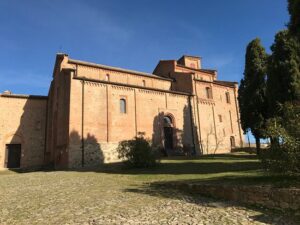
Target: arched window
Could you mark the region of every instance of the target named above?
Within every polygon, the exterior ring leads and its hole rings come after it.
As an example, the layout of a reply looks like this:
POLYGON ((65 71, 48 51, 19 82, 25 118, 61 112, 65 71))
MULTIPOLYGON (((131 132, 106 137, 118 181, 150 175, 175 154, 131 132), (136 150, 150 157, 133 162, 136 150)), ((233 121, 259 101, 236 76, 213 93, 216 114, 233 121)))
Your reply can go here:
POLYGON ((172 127, 172 118, 169 116, 165 116, 164 119, 164 127, 172 127))
POLYGON ((206 96, 208 99, 212 99, 213 97, 212 92, 212 88, 208 87, 206 87, 206 96))
POLYGON ((144 88, 146 85, 146 81, 144 80, 142 81, 144 88))
POLYGON ((122 98, 121 100, 120 98, 120 113, 121 113, 125 114, 126 112, 126 100, 122 98))
POLYGON ((226 92, 226 102, 229 103, 230 103, 230 96, 229 92, 226 92))
POLYGON ((106 81, 109 81, 109 74, 106 74, 106 81))

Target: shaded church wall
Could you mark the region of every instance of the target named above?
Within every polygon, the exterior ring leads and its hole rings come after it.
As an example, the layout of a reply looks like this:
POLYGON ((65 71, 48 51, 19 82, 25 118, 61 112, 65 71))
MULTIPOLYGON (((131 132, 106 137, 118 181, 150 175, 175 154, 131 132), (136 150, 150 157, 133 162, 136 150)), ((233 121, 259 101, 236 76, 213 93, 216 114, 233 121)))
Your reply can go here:
POLYGON ((49 95, 47 121, 48 119, 47 128, 47 134, 45 156, 45 165, 52 164, 57 168, 64 168, 68 166, 68 154, 69 132, 69 116, 70 94, 70 87, 71 71, 67 70, 61 70, 60 64, 54 71, 53 80, 50 87, 49 91, 49 95))
POLYGON ((172 84, 172 90, 177 91, 179 91, 189 93, 193 93, 193 75, 185 73, 172 72, 170 76, 173 78, 174 78, 174 82, 172 84))
POLYGON ((42 97, 7 95, 0 95, 0 108, 1 106, 0 115, 0 168, 6 167, 8 153, 6 149, 6 144, 21 144, 21 159, 20 166, 21 168, 36 167, 42 166, 44 159, 45 139, 46 117, 46 111, 47 99, 46 97, 42 97))
POLYGON ((68 163, 68 167, 80 167, 82 163, 82 138, 83 140, 82 129, 83 113, 82 106, 83 102, 82 87, 82 81, 71 79, 70 96, 70 105, 69 128, 69 144, 68 148, 69 154, 68 163))

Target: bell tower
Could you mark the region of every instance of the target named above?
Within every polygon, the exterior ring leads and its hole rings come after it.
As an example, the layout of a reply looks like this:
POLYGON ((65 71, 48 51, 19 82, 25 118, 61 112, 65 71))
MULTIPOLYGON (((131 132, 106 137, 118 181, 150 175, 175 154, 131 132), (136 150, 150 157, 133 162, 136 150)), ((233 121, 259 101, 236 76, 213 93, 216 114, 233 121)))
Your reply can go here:
POLYGON ((177 63, 186 67, 197 69, 201 69, 201 58, 196 56, 190 56, 184 55, 179 59, 178 59, 177 63))

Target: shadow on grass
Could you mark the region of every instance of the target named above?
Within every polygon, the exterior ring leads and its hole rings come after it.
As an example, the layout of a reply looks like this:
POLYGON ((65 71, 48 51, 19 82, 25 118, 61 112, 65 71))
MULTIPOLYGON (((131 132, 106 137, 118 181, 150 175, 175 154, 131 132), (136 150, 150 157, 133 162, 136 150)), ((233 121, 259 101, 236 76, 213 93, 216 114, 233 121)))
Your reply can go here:
POLYGON ((250 154, 246 153, 242 152, 244 153, 225 154, 213 154, 198 156, 188 156, 190 157, 184 156, 177 156, 164 158, 167 160, 188 160, 186 159, 193 160, 199 160, 214 159, 231 160, 235 160, 239 159, 244 160, 253 160, 258 159, 257 155, 255 154, 250 154))
MULTIPOLYGON (((175 162, 168 162, 166 163, 162 163, 157 166, 153 168, 142 168, 138 169, 134 168, 127 168, 121 163, 116 163, 105 165, 100 168, 94 168, 94 172, 100 172, 116 174, 128 174, 135 175, 133 174, 158 175, 182 175, 186 174, 187 175, 192 174, 196 175, 197 174, 201 175, 202 174, 213 174, 231 172, 239 172, 252 170, 256 170, 260 168, 259 162, 229 162, 231 163, 223 162, 179 162, 181 163, 175 162)), ((90 171, 89 169, 84 171, 90 171)))
MULTIPOLYGON (((194 157, 173 157, 163 158, 160 164, 153 168, 126 168, 122 162, 105 164, 97 168, 92 168, 92 170, 96 172, 100 172, 116 174, 128 174, 132 175, 137 174, 144 175, 183 175, 212 174, 234 172, 241 172, 252 171, 261 169, 261 163, 257 159, 255 155, 241 155, 226 154, 222 155, 209 155, 194 157)), ((85 170, 89 172, 89 169, 85 170)))
MULTIPOLYGON (((55 171, 67 171, 90 172, 99 172, 117 174, 168 174, 172 175, 189 174, 208 174, 245 171, 261 169, 261 163, 257 159, 256 155, 248 155, 244 154, 240 155, 236 154, 224 154, 220 155, 210 155, 189 157, 185 156, 173 157, 162 158, 162 162, 153 168, 143 168, 138 169, 134 168, 126 168, 122 162, 109 163, 105 164, 101 164, 98 166, 82 168, 68 169, 60 169, 55 171)), ((9 169, 12 171, 20 173, 40 171, 54 171, 53 167, 49 166, 41 168, 21 169, 9 169)))

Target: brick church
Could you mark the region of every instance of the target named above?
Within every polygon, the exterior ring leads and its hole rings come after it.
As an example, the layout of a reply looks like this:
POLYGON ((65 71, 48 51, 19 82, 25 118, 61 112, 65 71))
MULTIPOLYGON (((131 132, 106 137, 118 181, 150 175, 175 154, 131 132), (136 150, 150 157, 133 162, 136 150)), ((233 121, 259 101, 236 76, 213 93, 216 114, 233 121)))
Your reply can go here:
POLYGON ((153 146, 163 150, 169 156, 177 153, 198 155, 230 152, 232 148, 243 146, 243 133, 239 120, 239 112, 237 100, 238 83, 218 80, 216 70, 205 69, 201 68, 201 57, 183 55, 179 60, 160 60, 152 74, 71 59, 67 54, 57 54, 53 72, 53 79, 47 96, 20 95, 5 91, 0 96, 0 168, 21 168, 36 167, 51 164, 58 168, 70 168, 95 165, 118 160, 116 151, 119 141, 131 139, 135 136, 142 135, 151 140, 153 146))

